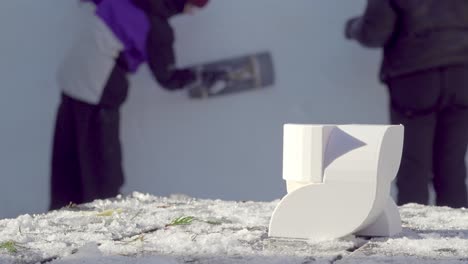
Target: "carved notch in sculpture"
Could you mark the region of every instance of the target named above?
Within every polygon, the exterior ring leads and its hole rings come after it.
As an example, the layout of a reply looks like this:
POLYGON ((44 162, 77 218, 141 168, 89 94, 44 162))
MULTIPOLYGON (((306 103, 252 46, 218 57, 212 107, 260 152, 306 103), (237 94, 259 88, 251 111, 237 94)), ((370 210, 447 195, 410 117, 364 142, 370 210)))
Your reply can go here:
POLYGON ((286 182, 288 193, 280 202, 273 213, 269 227, 269 236, 274 237, 309 239, 333 239, 352 234, 370 236, 390 236, 401 232, 401 219, 396 205, 390 195, 391 183, 396 176, 400 164, 403 142, 403 126, 399 125, 310 125, 286 124, 284 128, 283 149, 283 178, 286 182))

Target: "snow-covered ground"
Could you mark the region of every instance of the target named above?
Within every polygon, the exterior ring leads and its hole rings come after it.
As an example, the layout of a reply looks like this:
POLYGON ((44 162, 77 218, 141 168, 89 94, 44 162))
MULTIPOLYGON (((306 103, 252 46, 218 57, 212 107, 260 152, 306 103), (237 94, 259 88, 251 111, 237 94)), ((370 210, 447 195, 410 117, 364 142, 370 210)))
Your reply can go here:
POLYGON ((204 200, 178 195, 167 197, 157 197, 147 194, 135 193, 127 197, 120 197, 110 200, 100 200, 84 205, 72 205, 61 210, 39 215, 23 215, 13 219, 0 220, 0 264, 25 263, 80 264, 111 264, 130 263, 145 264, 214 263, 219 264, 242 263, 276 263, 280 264, 337 263, 468 263, 468 210, 409 205, 400 208, 404 229, 403 233, 393 238, 371 239, 352 237, 329 241, 288 241, 269 238, 266 234, 270 217, 278 201, 268 202, 204 200))

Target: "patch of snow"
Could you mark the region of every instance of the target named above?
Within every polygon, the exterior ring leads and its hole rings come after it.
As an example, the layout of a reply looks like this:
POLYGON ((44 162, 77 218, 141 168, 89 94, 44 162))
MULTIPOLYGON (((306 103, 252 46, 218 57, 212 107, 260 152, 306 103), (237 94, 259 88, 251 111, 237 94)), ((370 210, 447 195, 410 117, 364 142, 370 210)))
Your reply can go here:
POLYGON ((140 264, 207 263, 225 264, 240 263, 276 263, 280 264, 327 263, 468 263, 468 211, 464 209, 454 209, 443 207, 432 207, 413 204, 400 207, 404 231, 396 237, 367 239, 352 236, 336 240, 324 241, 306 241, 269 238, 267 234, 270 217, 279 201, 265 202, 245 202, 195 199, 184 195, 175 195, 168 197, 159 197, 136 192, 129 196, 97 201, 91 203, 69 207, 39 215, 23 215, 13 219, 0 220, 0 245, 9 241, 14 248, 0 248, 0 264, 22 263, 85 264, 136 263, 140 264), (180 226, 174 222, 178 218, 180 226))

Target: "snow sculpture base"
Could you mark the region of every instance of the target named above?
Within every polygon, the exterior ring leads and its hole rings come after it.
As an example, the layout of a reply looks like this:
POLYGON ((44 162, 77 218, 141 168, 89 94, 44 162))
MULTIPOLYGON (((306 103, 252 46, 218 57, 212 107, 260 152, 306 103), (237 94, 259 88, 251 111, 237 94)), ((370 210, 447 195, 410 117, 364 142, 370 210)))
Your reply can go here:
POLYGON ((269 237, 276 237, 302 239, 334 239, 352 234, 366 236, 391 236, 401 232, 401 219, 396 205, 390 195, 391 182, 395 177, 400 164, 403 142, 403 125, 310 125, 286 124, 284 128, 283 157, 283 177, 286 181, 288 193, 280 202, 273 213, 269 226, 269 237))

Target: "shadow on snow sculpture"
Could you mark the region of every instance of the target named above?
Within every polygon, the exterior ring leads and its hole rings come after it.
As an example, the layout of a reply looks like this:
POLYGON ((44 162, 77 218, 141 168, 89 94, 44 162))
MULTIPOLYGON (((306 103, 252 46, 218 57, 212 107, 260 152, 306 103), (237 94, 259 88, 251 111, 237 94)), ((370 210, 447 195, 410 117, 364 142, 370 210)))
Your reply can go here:
POLYGON ((312 125, 286 124, 284 128, 283 155, 283 177, 286 181, 288 193, 280 202, 273 213, 269 227, 269 237, 305 239, 334 239, 352 234, 366 236, 391 236, 401 232, 401 219, 396 205, 390 195, 391 182, 395 178, 400 164, 403 142, 403 125, 312 125))

